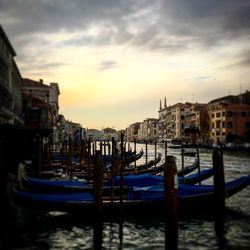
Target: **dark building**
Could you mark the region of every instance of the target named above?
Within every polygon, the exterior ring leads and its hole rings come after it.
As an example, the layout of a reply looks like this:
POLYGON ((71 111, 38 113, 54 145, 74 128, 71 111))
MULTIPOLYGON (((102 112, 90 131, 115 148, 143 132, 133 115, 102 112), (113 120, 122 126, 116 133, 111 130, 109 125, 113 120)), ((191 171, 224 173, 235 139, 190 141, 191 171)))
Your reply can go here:
POLYGON ((14 59, 16 53, 9 40, 1 25, 0 26, 0 124, 8 124, 23 125, 23 122, 21 118, 22 103, 21 86, 22 78, 14 59))

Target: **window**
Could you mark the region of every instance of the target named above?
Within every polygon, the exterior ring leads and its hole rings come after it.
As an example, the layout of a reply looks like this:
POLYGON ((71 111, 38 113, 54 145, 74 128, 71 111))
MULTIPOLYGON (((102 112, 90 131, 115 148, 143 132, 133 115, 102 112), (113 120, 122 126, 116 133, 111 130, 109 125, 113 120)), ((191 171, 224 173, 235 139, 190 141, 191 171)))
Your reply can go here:
POLYGON ((233 116, 233 112, 231 111, 227 111, 227 116, 229 117, 233 116))
POLYGON ((221 115, 220 111, 219 113, 218 111, 216 114, 216 117, 220 117, 221 115))
POLYGON ((227 124, 227 128, 232 128, 233 126, 233 125, 231 121, 228 121, 227 124))
POLYGON ((214 113, 212 113, 212 118, 214 118, 214 113))
POLYGON ((250 122, 246 122, 245 124, 245 128, 250 129, 250 122))
POLYGON ((241 111, 241 116, 244 117, 246 117, 247 113, 243 111, 242 113, 241 111))
POLYGON ((225 128, 225 121, 222 121, 222 128, 225 128))
POLYGON ((220 128, 220 121, 216 121, 216 128, 220 128))

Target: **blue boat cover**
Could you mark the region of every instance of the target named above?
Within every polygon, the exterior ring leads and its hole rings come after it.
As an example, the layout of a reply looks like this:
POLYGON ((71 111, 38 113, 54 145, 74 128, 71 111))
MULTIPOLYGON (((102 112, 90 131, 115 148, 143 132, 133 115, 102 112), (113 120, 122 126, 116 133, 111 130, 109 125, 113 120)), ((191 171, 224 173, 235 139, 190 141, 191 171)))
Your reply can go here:
POLYGON ((74 202, 89 201, 93 201, 94 199, 93 195, 90 195, 92 194, 86 192, 82 193, 61 194, 39 194, 26 191, 17 190, 16 195, 20 200, 20 198, 25 200, 27 199, 35 201, 41 201, 54 203, 57 202, 74 202))
MULTIPOLYGON (((156 186, 140 187, 134 187, 129 191, 128 198, 130 200, 152 200, 150 201, 163 200, 164 198, 164 186, 162 185, 154 185, 156 186)), ((180 184, 178 190, 178 195, 181 199, 182 198, 186 196, 203 194, 208 193, 213 193, 214 189, 213 185, 186 185, 180 184)), ((239 187, 244 187, 250 184, 250 175, 248 176, 244 176, 232 181, 225 183, 225 191, 228 192, 231 190, 236 189, 239 187)))
MULTIPOLYGON (((80 180, 68 180, 60 179, 56 180, 48 179, 44 179, 27 176, 26 176, 23 181, 32 186, 37 186, 35 187, 44 186, 54 186, 61 187, 59 186, 78 187, 85 187, 90 186, 87 182, 80 180)), ((131 187, 138 186, 136 187, 152 186, 161 184, 165 181, 163 176, 156 176, 148 174, 141 174, 139 175, 128 175, 123 177, 124 179, 124 185, 130 187, 131 187)), ((206 169, 200 172, 200 174, 198 173, 193 174, 185 176, 184 180, 189 181, 194 180, 198 181, 200 177, 201 178, 206 176, 210 176, 214 173, 212 168, 210 169, 206 169)), ((120 185, 121 177, 116 175, 115 180, 115 185, 118 186, 120 185)), ((104 186, 111 186, 111 180, 109 180, 104 182, 104 186)), ((183 177, 178 177, 178 179, 180 183, 183 181, 183 177)))
POLYGON ((59 180, 51 179, 45 179, 32 177, 26 176, 24 180, 24 181, 30 185, 35 186, 71 186, 84 187, 89 185, 86 182, 77 180, 71 180, 57 179, 59 180))

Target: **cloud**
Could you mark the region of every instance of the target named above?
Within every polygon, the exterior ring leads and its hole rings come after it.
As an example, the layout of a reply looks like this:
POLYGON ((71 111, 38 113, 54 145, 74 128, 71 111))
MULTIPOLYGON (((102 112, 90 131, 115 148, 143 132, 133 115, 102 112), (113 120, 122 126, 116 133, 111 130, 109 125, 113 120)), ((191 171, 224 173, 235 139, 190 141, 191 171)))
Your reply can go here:
POLYGON ((223 0, 219 1, 215 0, 205 1, 207 0, 170 0, 166 1, 162 0, 154 1, 137 1, 129 0, 125 1, 111 0, 102 1, 94 0, 87 0, 83 1, 77 0, 68 1, 64 0, 56 0, 52 1, 44 0, 34 2, 33 0, 17 1, 0 0, 0 16, 4 26, 6 26, 13 37, 20 36, 26 36, 28 41, 30 35, 37 34, 45 34, 64 31, 69 33, 76 32, 83 32, 88 31, 89 27, 94 26, 98 27, 99 31, 98 35, 89 34, 78 39, 67 40, 68 44, 77 45, 95 44, 95 45, 126 44, 142 49, 153 50, 163 50, 170 53, 172 52, 185 50, 190 48, 219 46, 221 43, 225 43, 230 39, 236 40, 250 36, 250 1, 223 0))
POLYGON ((234 63, 230 63, 230 64, 225 66, 225 68, 241 68, 243 67, 250 68, 250 50, 246 51, 244 51, 238 54, 234 60, 234 63))
POLYGON ((117 67, 117 62, 111 60, 108 60, 101 62, 98 67, 99 70, 106 70, 111 69, 115 67, 117 67))

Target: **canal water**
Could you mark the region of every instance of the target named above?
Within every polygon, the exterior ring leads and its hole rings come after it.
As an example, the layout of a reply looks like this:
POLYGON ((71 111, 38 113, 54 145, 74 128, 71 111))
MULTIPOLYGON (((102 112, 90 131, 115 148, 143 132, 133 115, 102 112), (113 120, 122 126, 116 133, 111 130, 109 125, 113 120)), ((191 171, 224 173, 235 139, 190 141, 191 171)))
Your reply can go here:
MULTIPOLYGON (((166 234, 164 221, 162 217, 158 215, 134 217, 125 218, 122 222, 114 218, 105 219, 103 223, 103 237, 101 246, 93 242, 94 233, 93 218, 88 218, 85 214, 76 216, 65 213, 53 212, 47 213, 26 209, 11 207, 7 217, 2 215, 4 223, 0 226, 4 229, 4 240, 9 249, 27 250, 50 249, 165 249, 165 238, 166 234)), ((227 200, 226 205, 227 209, 224 221, 224 231, 219 234, 215 231, 215 222, 212 215, 199 213, 184 217, 179 219, 178 226, 178 249, 250 249, 250 185, 248 187, 227 200)), ((225 181, 231 180, 241 176, 250 174, 250 155, 245 153, 224 152, 224 161, 225 181)), ((212 150, 200 149, 200 157, 201 169, 212 167, 212 150)), ((180 149, 168 149, 168 154, 176 156, 177 167, 181 169, 181 162, 180 149)), ((155 150, 153 145, 148 145, 148 160, 154 158, 155 150)), ((191 165, 194 161, 194 157, 184 157, 185 165, 191 165)), ((161 145, 157 145, 157 152, 164 154, 164 149, 161 145)), ((137 144, 137 152, 142 148, 146 152, 144 144, 137 144)), ((136 164, 145 163, 145 155, 136 164)), ((203 183, 212 183, 214 179, 210 178, 203 183)))

